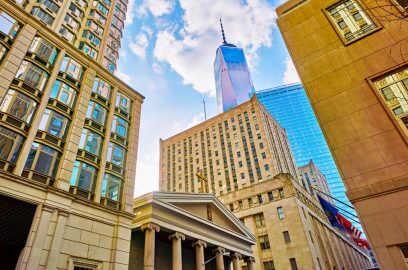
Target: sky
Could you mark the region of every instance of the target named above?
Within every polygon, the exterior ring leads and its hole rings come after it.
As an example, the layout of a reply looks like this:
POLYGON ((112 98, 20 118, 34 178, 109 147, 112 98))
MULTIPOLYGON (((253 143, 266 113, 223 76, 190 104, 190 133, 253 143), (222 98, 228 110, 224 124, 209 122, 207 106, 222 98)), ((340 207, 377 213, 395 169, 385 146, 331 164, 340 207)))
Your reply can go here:
POLYGON ((142 108, 135 191, 135 197, 159 188, 159 138, 165 139, 199 123, 204 121, 203 98, 206 104, 207 118, 211 118, 217 114, 213 65, 217 48, 222 42, 219 19, 222 18, 227 41, 244 49, 256 91, 263 89, 299 81, 298 76, 276 25, 276 17, 275 8, 281 4, 283 0, 139 0, 129 0, 126 23, 116 75, 143 95, 145 99, 142 108))

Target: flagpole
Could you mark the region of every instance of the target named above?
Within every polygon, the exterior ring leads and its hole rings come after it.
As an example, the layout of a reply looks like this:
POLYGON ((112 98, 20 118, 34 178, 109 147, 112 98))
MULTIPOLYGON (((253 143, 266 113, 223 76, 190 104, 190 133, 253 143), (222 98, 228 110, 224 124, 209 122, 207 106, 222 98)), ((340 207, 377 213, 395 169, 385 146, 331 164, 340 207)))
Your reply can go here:
MULTIPOLYGON (((342 204, 350 207, 354 210, 354 208, 329 195, 311 186, 309 186, 313 189, 333 199, 342 204)), ((356 215, 335 205, 332 205, 335 207, 350 215, 355 218, 360 219, 356 215)), ((361 223, 360 222, 355 220, 350 217, 349 218, 351 219, 355 222, 361 225, 361 223)))
POLYGON ((332 196, 321 191, 317 189, 312 186, 308 186, 315 190, 327 196, 340 203, 346 206, 347 206, 352 209, 355 210, 355 208, 354 207, 347 204, 339 200, 334 197, 332 197, 332 196))

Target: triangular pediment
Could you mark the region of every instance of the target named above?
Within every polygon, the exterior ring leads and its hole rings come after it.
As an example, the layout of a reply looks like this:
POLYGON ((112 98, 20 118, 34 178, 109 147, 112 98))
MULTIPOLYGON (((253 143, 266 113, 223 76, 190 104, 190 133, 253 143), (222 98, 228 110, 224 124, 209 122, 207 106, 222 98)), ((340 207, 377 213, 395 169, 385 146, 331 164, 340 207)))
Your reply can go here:
POLYGON ((255 240, 254 236, 235 215, 224 206, 216 197, 211 194, 175 193, 177 192, 154 192, 154 198, 173 206, 186 214, 188 214, 201 219, 204 221, 217 226, 218 227, 234 232, 247 238, 255 240))

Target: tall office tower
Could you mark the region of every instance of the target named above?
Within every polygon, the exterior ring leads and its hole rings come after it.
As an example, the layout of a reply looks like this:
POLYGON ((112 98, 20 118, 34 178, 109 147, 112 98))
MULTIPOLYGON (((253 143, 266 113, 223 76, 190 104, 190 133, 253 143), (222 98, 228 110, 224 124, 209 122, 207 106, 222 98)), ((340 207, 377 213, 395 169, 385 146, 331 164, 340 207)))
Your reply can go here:
POLYGON ((381 269, 406 269, 408 258, 408 237, 406 221, 408 217, 408 131, 406 118, 407 114, 408 86, 408 22, 406 18, 408 10, 407 1, 403 0, 366 1, 350 0, 345 1, 331 0, 326 1, 310 0, 300 4, 299 0, 290 0, 277 9, 279 27, 317 117, 345 184, 348 197, 355 207, 379 263, 381 269))
MULTIPOLYGON (((279 123, 286 130, 291 148, 296 161, 297 166, 302 166, 308 164, 311 159, 325 176, 330 188, 331 192, 335 198, 351 206, 351 204, 346 196, 345 188, 335 163, 326 142, 311 105, 301 84, 294 84, 258 91, 256 93, 259 100, 268 111, 279 123)), ((340 207, 344 208, 344 205, 335 202, 340 207)), ((353 210, 346 207, 348 212, 354 212, 353 210)), ((355 223, 354 225, 361 228, 361 224, 355 223)), ((346 212, 344 216, 349 216, 346 212)))
POLYGON ((217 48, 215 61, 214 64, 214 69, 216 88, 216 92, 218 111, 221 113, 233 108, 240 104, 249 100, 249 93, 253 92, 254 88, 243 49, 239 48, 232 44, 227 43, 221 21, 220 20, 223 39, 223 44, 217 48))
MULTIPOLYGON (((43 3, 29 3, 24 9, 13 1, 1 0, 0 5, 0 261, 1 269, 127 269, 133 210, 133 198, 140 112, 143 96, 116 78, 101 65, 84 54, 37 18, 44 8, 43 3), (34 5, 30 14, 26 9, 30 4, 34 5)), ((61 6, 71 5, 70 1, 60 1, 61 6)))
POLYGON ((202 123, 165 140, 160 140, 160 189, 164 191, 191 192, 201 192, 201 184, 196 176, 200 171, 207 180, 205 184, 205 191, 217 195, 228 193, 267 179, 279 173, 289 173, 296 177, 297 173, 295 163, 284 131, 262 106, 254 95, 250 100, 234 108, 216 116, 202 123))
MULTIPOLYGON (((330 202, 333 203, 332 195, 330 190, 325 176, 314 163, 312 159, 308 164, 298 167, 298 171, 301 185, 313 195, 317 200, 317 194, 321 195, 325 199, 330 202), (322 193, 317 192, 321 191, 322 193)), ((346 210, 349 211, 349 209, 346 210)))
POLYGON ((116 62, 119 57, 119 51, 123 30, 128 0, 93 0, 89 1, 83 0, 15 0, 25 11, 38 19, 47 27, 58 33, 62 37, 81 51, 104 66, 108 70, 113 73, 116 68, 116 62))
POLYGON ((297 179, 297 172, 285 132, 253 95, 251 99, 198 125, 165 140, 160 140, 160 190, 165 191, 188 192, 207 192, 215 194, 257 237, 257 245, 252 248, 255 260, 254 270, 277 269, 297 269, 298 265, 308 269, 319 269, 319 263, 323 269, 339 269, 346 268, 360 269, 370 264, 367 255, 354 244, 331 227, 316 200, 302 188, 297 179))

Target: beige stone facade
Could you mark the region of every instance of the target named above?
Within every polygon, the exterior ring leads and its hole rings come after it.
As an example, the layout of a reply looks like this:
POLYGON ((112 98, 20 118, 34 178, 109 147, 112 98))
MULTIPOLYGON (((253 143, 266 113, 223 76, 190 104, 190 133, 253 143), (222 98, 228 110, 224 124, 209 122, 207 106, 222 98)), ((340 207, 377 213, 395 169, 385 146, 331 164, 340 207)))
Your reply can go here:
POLYGON ((386 269, 406 269, 408 253, 408 227, 406 223, 408 210, 408 174, 406 165, 408 160, 407 135, 408 57, 408 23, 406 19, 407 10, 406 1, 396 0, 373 1, 299 0, 290 0, 278 8, 278 25, 330 148, 345 184, 348 197, 355 207, 381 268, 386 269))
POLYGON ((39 20, 44 26, 54 31, 69 43, 73 45, 89 57, 95 60, 111 72, 113 73, 116 69, 116 63, 119 57, 119 51, 126 14, 128 0, 91 0, 93 1, 81 0, 16 0, 11 2, 16 3, 19 7, 39 20))
POLYGON ((130 244, 131 228, 140 113, 143 96, 116 78, 101 65, 80 52, 72 45, 24 11, 12 1, 0 1, 0 149, 0 204, 1 210, 0 263, 2 269, 76 269, 81 266, 90 269, 127 269, 130 244))
POLYGON ((330 197, 331 193, 325 176, 314 163, 312 159, 308 164, 298 167, 299 179, 302 186, 311 194, 317 199, 317 194, 318 194, 328 201, 333 203, 333 199, 330 197))
POLYGON ((224 195, 219 198, 256 236, 258 240, 257 245, 253 247, 255 262, 255 269, 263 270, 280 269, 367 269, 371 267, 370 259, 364 250, 358 247, 350 240, 336 230, 328 223, 325 215, 316 199, 311 195, 288 174, 280 174, 272 178, 243 189, 224 195))
POLYGON ((162 269, 185 270, 194 269, 198 270, 211 269, 222 270, 226 269, 240 270, 243 262, 250 270, 254 270, 254 262, 251 247, 256 241, 255 237, 213 194, 201 194, 166 192, 153 192, 134 199, 134 211, 135 217, 132 227, 132 233, 129 269, 142 269, 147 270, 162 269))
POLYGON ((252 185, 279 173, 290 173, 297 176, 294 160, 284 131, 259 102, 254 95, 251 100, 167 139, 160 141, 160 190, 165 191, 190 192, 201 192, 201 184, 196 174, 200 172, 207 179, 204 190, 217 196, 252 185))

